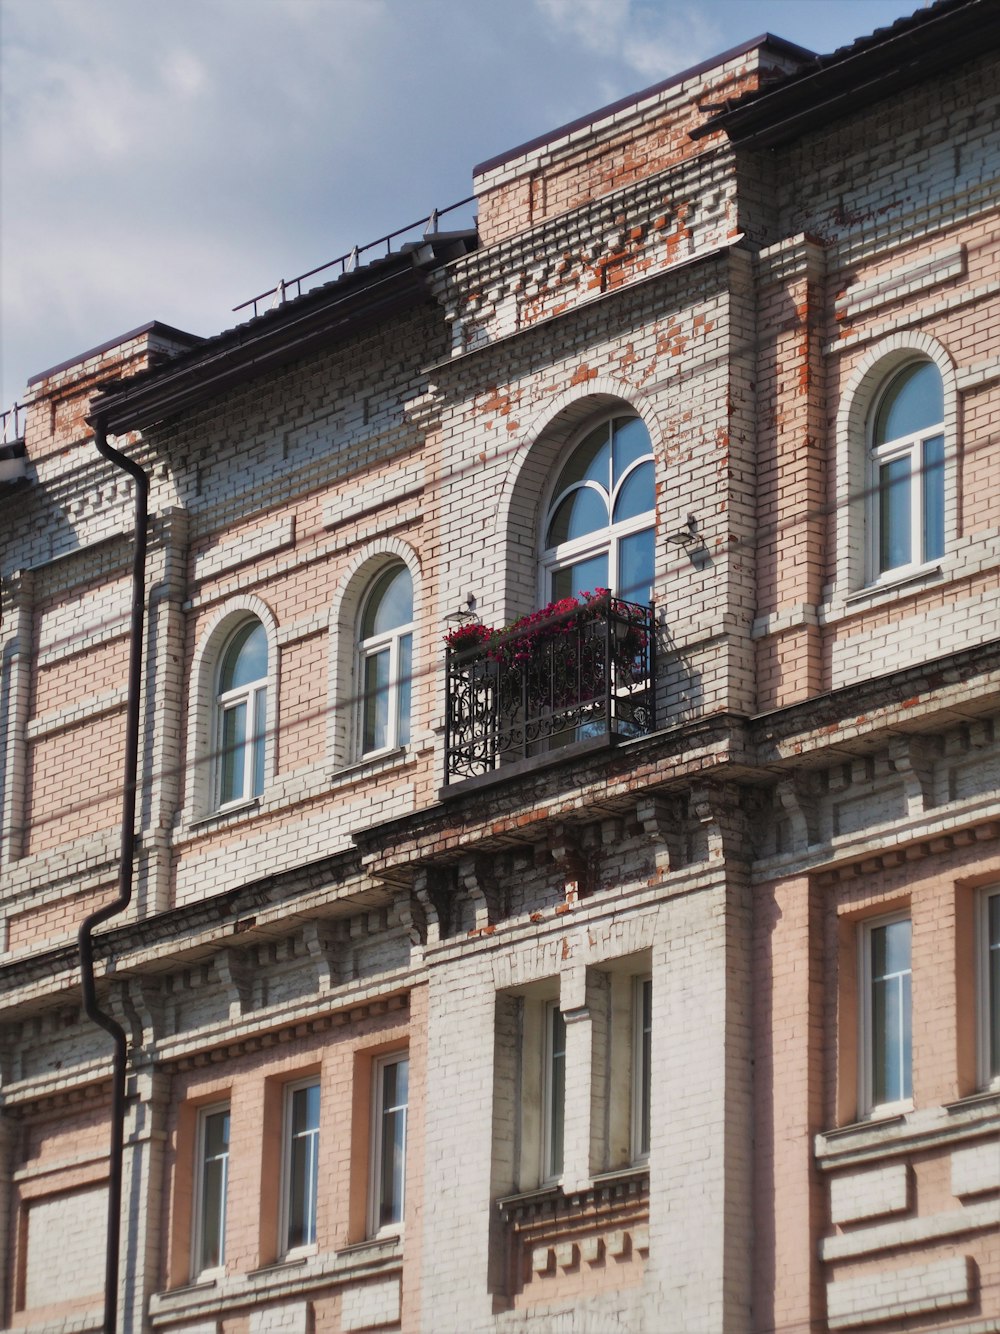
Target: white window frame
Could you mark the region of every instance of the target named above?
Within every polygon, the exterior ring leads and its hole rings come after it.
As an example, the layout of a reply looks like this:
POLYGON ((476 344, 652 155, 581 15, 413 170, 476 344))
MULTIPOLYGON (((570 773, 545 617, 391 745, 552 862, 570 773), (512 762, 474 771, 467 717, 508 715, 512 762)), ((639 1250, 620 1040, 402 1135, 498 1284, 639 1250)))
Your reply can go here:
POLYGON ((647 1101, 645 1092, 652 1062, 651 1038, 652 1030, 652 975, 636 976, 632 984, 632 1053, 631 1106, 631 1161, 640 1164, 648 1161, 652 1126, 651 1113, 651 1096, 647 1101), (649 1025, 644 1024, 646 994, 649 998, 649 1025), (647 1033, 650 1040, 646 1042, 647 1033))
POLYGON ((983 888, 977 895, 975 930, 976 952, 977 1012, 977 1037, 979 1086, 984 1089, 1000 1090, 1000 1059, 993 1068, 991 1057, 991 1046, 994 1041, 1000 1046, 1000 985, 992 998, 990 992, 990 959, 1000 948, 1000 938, 991 941, 989 934, 989 910, 991 902, 1000 900, 1000 884, 983 888))
MULTIPOLYGON (((247 804, 261 796, 266 782, 267 695, 268 675, 246 684, 223 692, 218 689, 219 678, 235 636, 249 623, 249 617, 227 636, 216 664, 215 721, 214 808, 221 813, 247 804), (243 706, 246 712, 247 731, 243 744, 243 783, 241 792, 225 799, 222 792, 225 748, 224 739, 226 715, 243 706), (255 779, 258 768, 258 755, 262 782, 258 790, 255 779)), ((259 621, 265 634, 267 628, 259 621)), ((270 644, 267 652, 270 659, 270 644)))
MULTIPOLYGON (((293 1151, 292 1106, 295 1093, 311 1088, 321 1088, 318 1075, 287 1084, 283 1091, 282 1147, 280 1236, 282 1254, 285 1258, 314 1253, 316 1248, 318 1205, 318 1162, 320 1121, 319 1117, 316 1126, 304 1133, 311 1139, 310 1149, 312 1168, 311 1175, 313 1183, 309 1211, 311 1218, 311 1236, 309 1240, 291 1245, 289 1236, 291 1225, 292 1155, 293 1151)), ((320 1101, 320 1118, 322 1113, 322 1102, 320 1101)))
POLYGON ((409 1072, 409 1052, 404 1050, 391 1053, 375 1059, 372 1063, 371 1119, 370 1124, 368 1235, 372 1237, 400 1234, 403 1230, 405 1214, 408 1118, 408 1092, 406 1102, 388 1110, 385 1105, 385 1071, 392 1066, 406 1063, 409 1072), (402 1113, 404 1126, 403 1135, 403 1156, 400 1199, 394 1204, 399 1217, 385 1223, 381 1222, 382 1200, 384 1182, 382 1174, 385 1118, 389 1111, 402 1113))
POLYGON ((874 434, 880 405, 898 377, 915 364, 930 364, 941 379, 941 370, 931 358, 916 357, 893 367, 881 381, 869 408, 866 425, 866 555, 867 585, 892 584, 924 568, 936 566, 944 557, 947 547, 947 497, 946 480, 947 436, 944 420, 914 433, 875 445, 874 434), (891 462, 904 458, 909 460, 910 480, 910 560, 883 570, 880 562, 882 489, 879 470, 891 462), (941 479, 942 497, 941 531, 944 550, 938 554, 927 558, 925 551, 927 536, 924 521, 924 473, 923 457, 925 444, 937 437, 942 439, 941 479))
MULTIPOLYGON (((361 600, 356 638, 357 648, 357 693, 356 752, 359 758, 367 760, 399 750, 403 744, 400 739, 402 718, 400 685, 403 679, 401 668, 404 640, 410 641, 410 675, 411 691, 408 707, 412 713, 412 653, 414 630, 414 620, 380 633, 362 639, 360 630, 369 602, 382 578, 389 570, 398 571, 407 570, 412 580, 412 573, 402 560, 388 564, 369 581, 361 600), (389 654, 387 724, 387 739, 383 746, 365 749, 365 716, 368 697, 366 686, 366 668, 368 661, 386 650, 389 654)), ((406 717, 407 731, 411 722, 409 712, 406 717)))
POLYGON ((861 1116, 880 1117, 911 1109, 913 1105, 912 1096, 912 1049, 913 1027, 912 1002, 912 917, 908 910, 861 921, 858 939, 859 946, 858 1049, 859 1064, 858 1077, 859 1104, 861 1116), (874 1029, 874 981, 872 966, 872 940, 874 932, 901 922, 910 924, 911 959, 907 973, 911 986, 911 1006, 909 1018, 909 1040, 911 1059, 909 1071, 910 1093, 900 1098, 883 1102, 875 1102, 875 1061, 878 1054, 874 1029))
POLYGON ((542 1118, 540 1179, 543 1185, 557 1183, 562 1177, 564 1168, 565 1148, 566 1025, 558 999, 544 1002, 543 1017, 542 1069, 542 1118), (555 1147, 554 1125, 557 1097, 556 1062, 557 1058, 562 1060, 561 1112, 563 1137, 559 1164, 555 1164, 555 1147), (556 1052, 555 1045, 555 1028, 557 1015, 562 1020, 563 1034, 563 1046, 561 1054, 556 1052))
MULTIPOLYGON (((550 492, 542 518, 538 557, 539 579, 538 596, 541 606, 554 600, 552 585, 553 576, 562 569, 584 560, 605 555, 608 561, 608 588, 617 595, 619 545, 622 538, 655 528, 656 519, 654 482, 654 506, 641 514, 615 522, 613 518, 615 502, 630 476, 647 462, 656 463, 651 440, 649 453, 634 461, 625 472, 611 492, 591 481, 577 482, 558 493, 550 492), (607 506, 608 522, 606 527, 549 548, 544 545, 550 524, 565 497, 582 486, 597 491, 607 506)), ((552 473, 551 486, 555 486, 563 469, 574 453, 592 432, 617 420, 643 420, 637 415, 619 410, 589 421, 585 429, 575 436, 572 446, 562 452, 552 473)))
POLYGON ((220 1217, 221 1221, 220 1252, 218 1265, 202 1266, 202 1251, 205 1238, 206 1172, 206 1129, 209 1118, 223 1114, 229 1115, 231 1128, 231 1107, 228 1101, 198 1108, 195 1150, 195 1174, 192 1227, 191 1234, 191 1275, 196 1279, 212 1277, 225 1271, 225 1241, 227 1220, 229 1161, 229 1144, 224 1155, 216 1155, 223 1160, 220 1217))

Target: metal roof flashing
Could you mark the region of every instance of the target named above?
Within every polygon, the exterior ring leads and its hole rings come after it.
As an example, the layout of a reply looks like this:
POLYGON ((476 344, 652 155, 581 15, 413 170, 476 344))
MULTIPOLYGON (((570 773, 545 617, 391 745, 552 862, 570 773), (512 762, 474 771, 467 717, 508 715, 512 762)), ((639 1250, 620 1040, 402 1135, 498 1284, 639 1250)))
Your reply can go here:
POLYGON ((828 55, 815 57, 810 65, 746 95, 691 132, 695 139, 723 129, 734 143, 751 148, 775 147, 804 132, 872 104, 941 70, 958 67, 961 63, 1000 44, 1000 9, 995 0, 938 0, 934 3, 828 55))
POLYGON ((93 425, 99 421, 113 434, 148 427, 309 353, 313 349, 372 326, 391 314, 433 299, 425 275, 474 247, 477 235, 472 231, 439 234, 410 245, 308 291, 211 338, 167 362, 136 375, 94 401, 88 418, 93 425))

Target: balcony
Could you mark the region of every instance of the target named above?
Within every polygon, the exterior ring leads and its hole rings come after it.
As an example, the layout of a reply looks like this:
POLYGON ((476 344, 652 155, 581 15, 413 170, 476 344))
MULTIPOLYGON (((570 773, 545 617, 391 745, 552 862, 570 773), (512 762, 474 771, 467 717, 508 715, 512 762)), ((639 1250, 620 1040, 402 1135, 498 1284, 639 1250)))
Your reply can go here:
POLYGON ((604 589, 577 599, 566 599, 523 618, 504 631, 493 631, 481 625, 467 625, 450 635, 447 656, 446 784, 508 776, 512 765, 588 742, 605 743, 645 735, 654 730, 655 635, 651 608, 611 597, 604 589))

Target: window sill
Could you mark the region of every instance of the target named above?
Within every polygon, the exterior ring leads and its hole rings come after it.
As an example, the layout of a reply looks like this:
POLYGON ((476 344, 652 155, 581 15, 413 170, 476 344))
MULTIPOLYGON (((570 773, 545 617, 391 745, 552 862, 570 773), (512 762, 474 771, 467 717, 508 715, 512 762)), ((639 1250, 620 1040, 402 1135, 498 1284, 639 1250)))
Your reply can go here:
POLYGON ((401 1247, 403 1239, 403 1227, 400 1225, 391 1231, 386 1230, 376 1235, 337 1250, 337 1256, 354 1261, 363 1261, 367 1256, 376 1259, 390 1255, 401 1247))
POLYGON ((223 828, 259 811, 262 803, 262 797, 254 797, 245 802, 237 803, 215 810, 187 824, 187 830, 192 834, 200 834, 215 828, 223 828))
POLYGON ((1000 1128, 1000 1094, 977 1095, 950 1104, 919 1109, 908 1114, 901 1113, 878 1120, 869 1120, 831 1129, 816 1135, 814 1145, 817 1164, 821 1170, 827 1171, 849 1166, 862 1166, 892 1157, 907 1156, 918 1150, 949 1146, 964 1140, 977 1139, 1000 1128))
POLYGON ((941 580, 943 576, 943 567, 940 561, 917 567, 906 567, 900 571, 872 582, 846 596, 845 602, 848 607, 862 605, 941 580))
POLYGON ((290 1257, 245 1273, 231 1273, 214 1284, 200 1284, 153 1293, 149 1301, 149 1327, 153 1330, 175 1330, 182 1319, 186 1322, 210 1321, 245 1312, 248 1306, 269 1302, 304 1300, 312 1293, 327 1288, 333 1283, 341 1284, 365 1281, 380 1275, 390 1276, 401 1272, 402 1251, 397 1238, 379 1242, 366 1242, 357 1248, 349 1247, 340 1251, 290 1257))
POLYGON ((415 757, 412 746, 404 746, 367 755, 341 768, 332 771, 329 776, 329 783, 331 788, 347 786, 404 766, 415 757))

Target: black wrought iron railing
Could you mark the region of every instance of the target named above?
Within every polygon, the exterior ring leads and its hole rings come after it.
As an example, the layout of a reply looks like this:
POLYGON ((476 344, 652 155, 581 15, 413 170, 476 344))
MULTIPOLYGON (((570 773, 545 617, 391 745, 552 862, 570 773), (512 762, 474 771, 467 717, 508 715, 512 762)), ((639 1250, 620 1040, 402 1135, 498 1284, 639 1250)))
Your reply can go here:
MULTIPOLYGON (((641 736, 654 730, 655 633, 651 607, 606 597, 505 633, 493 634, 481 644, 447 649, 446 783, 501 772, 504 766, 578 742, 641 736)), ((475 637, 470 626, 467 640, 475 637)))

